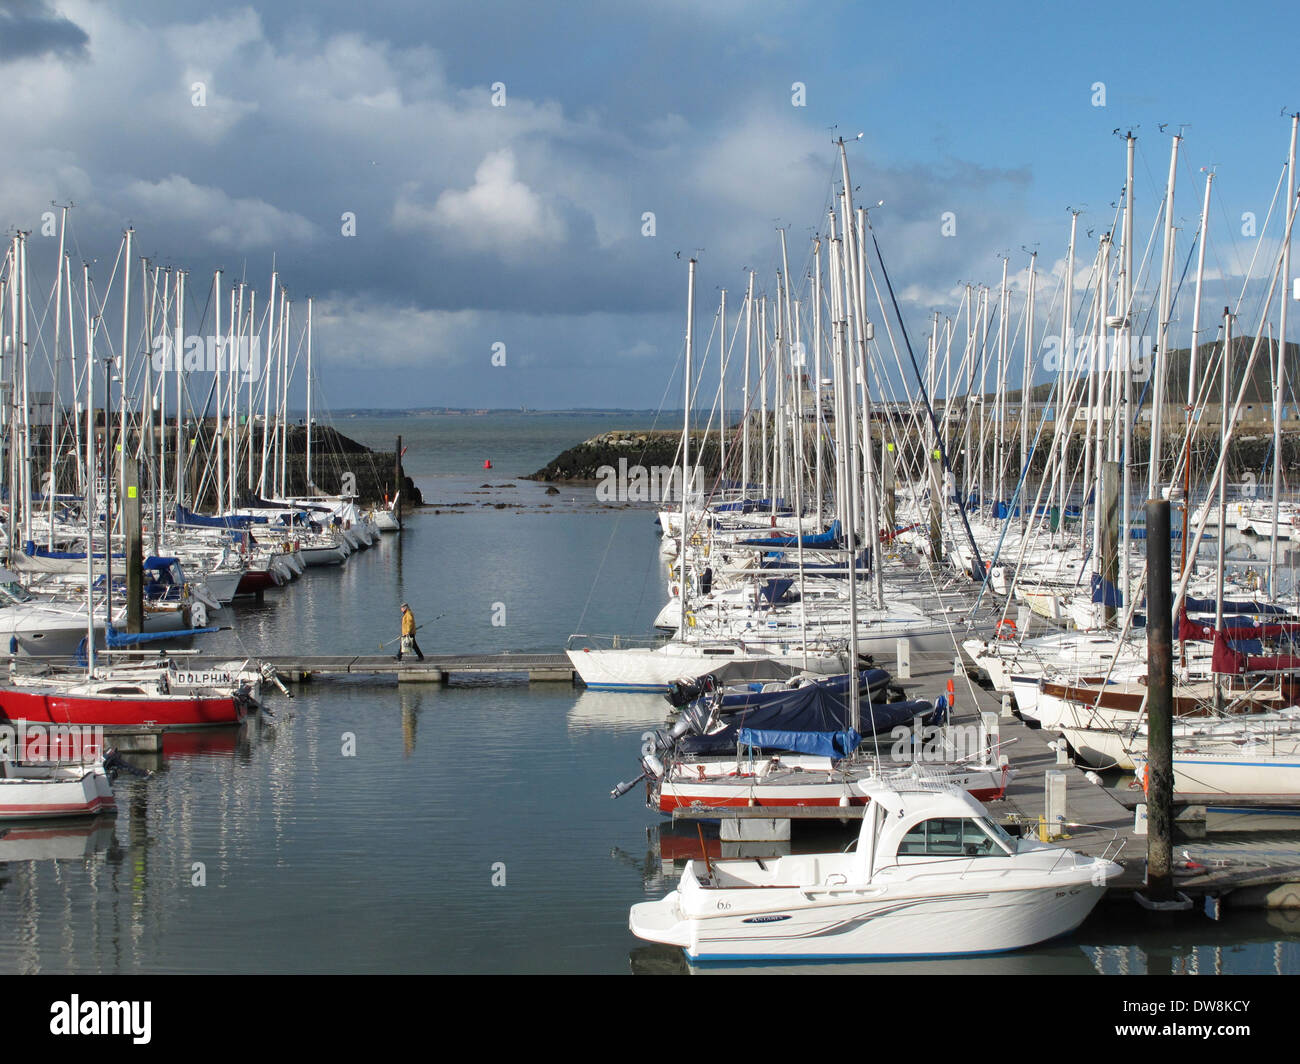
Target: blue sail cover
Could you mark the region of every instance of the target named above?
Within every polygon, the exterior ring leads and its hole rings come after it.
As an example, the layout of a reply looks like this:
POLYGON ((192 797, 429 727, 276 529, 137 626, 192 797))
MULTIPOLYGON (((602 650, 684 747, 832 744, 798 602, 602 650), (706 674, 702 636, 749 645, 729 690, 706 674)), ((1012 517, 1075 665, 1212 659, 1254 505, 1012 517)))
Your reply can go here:
MULTIPOLYGON (((852 713, 846 686, 841 684, 838 691, 830 683, 821 682, 784 692, 775 692, 761 705, 744 708, 730 715, 725 727, 706 736, 692 735, 682 739, 678 747, 686 754, 726 754, 735 752, 742 731, 759 732, 807 732, 836 733, 851 730, 852 713)), ((936 710, 934 704, 921 700, 887 703, 875 703, 863 698, 860 703, 860 731, 865 735, 888 732, 897 725, 910 723, 915 716, 932 717, 936 710)), ((770 750, 789 749, 783 746, 771 747, 759 744, 757 749, 770 750)))
POLYGON ((232 515, 220 517, 214 517, 197 514, 182 505, 176 505, 175 518, 178 525, 235 529, 242 529, 254 524, 268 524, 268 518, 249 515, 232 515))
MULTIPOLYGON (((802 546, 806 548, 822 546, 829 547, 837 544, 841 535, 841 523, 836 519, 826 532, 802 536, 802 546)), ((777 548, 794 548, 800 546, 800 536, 778 536, 740 541, 740 545, 777 548)))
MULTIPOLYGON (((61 560, 86 560, 86 552, 71 552, 51 550, 40 546, 32 540, 24 541, 23 552, 30 557, 42 557, 61 560)), ((100 559, 104 558, 104 553, 95 553, 94 558, 100 559)), ((113 558, 124 558, 124 554, 116 553, 113 558)))
POLYGON ((110 624, 106 631, 106 645, 110 648, 118 648, 143 643, 159 642, 176 638, 202 634, 208 634, 219 631, 219 627, 184 629, 174 631, 153 633, 122 633, 110 624))
MULTIPOLYGON (((797 559, 788 557, 784 552, 769 552, 760 563, 761 568, 769 570, 798 572, 799 567, 797 559)), ((806 572, 816 571, 828 576, 834 577, 838 576, 847 577, 848 571, 847 563, 843 561, 816 563, 805 562, 801 568, 806 572)), ((857 579, 869 579, 870 549, 865 549, 859 553, 856 561, 857 579)))
MULTIPOLYGON (((770 605, 782 600, 790 590, 795 581, 787 578, 771 579, 759 587, 760 597, 770 605)), ((789 601, 797 601, 797 597, 789 601)))
MULTIPOLYGON (((1263 603, 1253 600, 1232 600, 1224 599, 1222 612, 1226 615, 1285 615, 1290 611, 1284 606, 1263 603)), ((1097 574, 1092 575, 1092 601, 1115 607, 1122 606, 1122 593, 1112 584, 1097 574)), ((1187 614, 1205 614, 1214 615, 1216 611, 1216 600, 1212 598, 1198 598, 1186 595, 1184 602, 1187 614)), ((1146 605, 1144 595, 1139 604, 1146 605)))
POLYGON ((861 742, 862 736, 852 729, 838 732, 760 731, 746 728, 740 731, 738 741, 742 745, 757 749, 771 749, 824 756, 837 759, 847 756, 855 750, 861 742))
MULTIPOLYGON (((1256 614, 1285 615, 1288 611, 1286 607, 1252 601, 1232 601, 1224 599, 1224 614, 1256 614)), ((1199 599, 1188 595, 1184 600, 1188 613, 1214 614, 1216 610, 1215 600, 1211 598, 1199 599)))

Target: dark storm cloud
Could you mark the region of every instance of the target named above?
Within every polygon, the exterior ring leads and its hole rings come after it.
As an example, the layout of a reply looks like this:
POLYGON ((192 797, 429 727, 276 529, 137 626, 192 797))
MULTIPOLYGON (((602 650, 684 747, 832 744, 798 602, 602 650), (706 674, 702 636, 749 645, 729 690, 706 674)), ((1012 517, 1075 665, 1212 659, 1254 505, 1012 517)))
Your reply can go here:
POLYGON ((89 37, 76 23, 52 10, 44 0, 0 0, 0 62, 51 54, 77 58, 84 56, 89 37))

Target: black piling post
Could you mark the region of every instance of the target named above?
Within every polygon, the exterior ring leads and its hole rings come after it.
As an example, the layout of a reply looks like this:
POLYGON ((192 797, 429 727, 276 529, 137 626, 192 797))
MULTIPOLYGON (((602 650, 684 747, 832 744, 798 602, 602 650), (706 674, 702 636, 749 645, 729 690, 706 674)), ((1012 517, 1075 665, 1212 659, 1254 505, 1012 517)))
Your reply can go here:
POLYGON ((1146 504, 1148 590, 1147 601, 1148 667, 1148 785, 1147 789, 1148 834, 1147 895, 1152 902, 1166 902, 1174 898, 1172 867, 1173 797, 1174 783, 1172 762, 1173 670, 1170 521, 1170 503, 1163 499, 1149 499, 1146 504))

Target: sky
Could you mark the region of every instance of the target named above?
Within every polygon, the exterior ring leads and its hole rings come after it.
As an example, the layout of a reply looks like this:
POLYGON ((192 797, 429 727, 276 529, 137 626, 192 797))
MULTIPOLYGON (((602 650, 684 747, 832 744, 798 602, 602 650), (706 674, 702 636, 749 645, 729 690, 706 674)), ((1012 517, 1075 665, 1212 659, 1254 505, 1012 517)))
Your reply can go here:
MULTIPOLYGON (((871 217, 913 341, 923 347, 932 311, 956 315, 965 283, 995 285, 1007 254, 1016 291, 1023 293, 1030 251, 1038 250, 1039 296, 1046 313, 1064 265, 1071 210, 1080 211, 1078 259, 1086 265, 1113 219, 1124 181, 1124 131, 1137 133, 1136 226, 1143 247, 1164 193, 1172 133, 1183 131, 1174 214, 1181 265, 1198 228, 1205 168, 1215 168, 1206 301, 1235 302, 1255 246, 1245 214, 1265 239, 1252 275, 1263 274, 1281 228, 1263 225, 1288 153, 1289 113, 1300 108, 1294 46, 1274 10, 1206 3, 1041 5, 1037 10, 957 4, 649 0, 582 3, 300 2, 0 0, 0 227, 28 231, 30 308, 49 336, 58 241, 48 213, 67 203, 69 261, 89 262, 109 338, 120 332, 121 278, 113 271, 125 227, 134 228, 132 257, 187 271, 186 333, 212 331, 212 272, 253 285, 264 308, 273 268, 293 303, 289 330, 299 357, 307 296, 312 297, 317 407, 681 407, 681 385, 673 380, 685 332, 687 259, 698 258, 697 329, 707 338, 722 288, 728 290, 729 333, 751 268, 761 291, 774 294, 784 226, 796 288, 806 284, 810 246, 840 179, 835 137, 846 138, 856 201, 873 206, 871 217)), ((1174 329, 1190 333, 1188 299, 1180 298, 1174 329)), ((137 278, 133 322, 143 314, 137 278)), ((1156 265, 1141 280, 1154 292, 1156 265)))

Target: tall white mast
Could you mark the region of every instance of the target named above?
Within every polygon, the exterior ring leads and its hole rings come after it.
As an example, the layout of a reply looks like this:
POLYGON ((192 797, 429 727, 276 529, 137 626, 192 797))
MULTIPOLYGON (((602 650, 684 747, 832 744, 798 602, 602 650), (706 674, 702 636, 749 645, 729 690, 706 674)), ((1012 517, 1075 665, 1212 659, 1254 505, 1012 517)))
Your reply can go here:
POLYGON ((26 263, 26 234, 19 232, 19 272, 17 288, 18 296, 19 359, 22 365, 22 413, 23 437, 21 454, 22 462, 23 509, 23 543, 31 541, 31 508, 32 496, 30 428, 30 397, 29 393, 30 355, 27 326, 28 278, 26 263))
POLYGON ((283 294, 280 330, 281 334, 281 386, 279 398, 280 409, 278 442, 279 498, 284 499, 287 495, 286 472, 287 444, 288 399, 290 383, 289 343, 291 314, 291 304, 287 297, 287 289, 283 294))
POLYGON ((684 363, 684 424, 681 448, 682 455, 681 500, 681 545, 679 553, 680 563, 679 630, 684 640, 687 636, 687 596, 689 583, 687 569, 687 546, 689 541, 688 520, 690 432, 691 381, 693 344, 696 260, 691 257, 688 268, 688 297, 686 339, 684 363))
POLYGON ((750 270, 745 307, 745 335, 744 398, 744 415, 742 433, 742 467, 743 497, 747 499, 751 478, 751 435, 750 431, 752 418, 751 405, 751 387, 750 372, 752 357, 752 326, 754 311, 754 271, 750 270))
POLYGON ((1126 136, 1126 171, 1124 225, 1121 344, 1125 356, 1117 361, 1122 363, 1123 403, 1121 407, 1122 429, 1122 526, 1119 553, 1119 572, 1122 595, 1122 604, 1127 610, 1131 605, 1128 557, 1131 543, 1132 449, 1133 425, 1132 376, 1130 369, 1133 349, 1132 310, 1134 295, 1133 256, 1134 176, 1135 138, 1131 132, 1126 136))
POLYGON ((1165 200, 1164 251, 1162 264, 1157 331, 1157 345, 1152 376, 1152 422, 1148 474, 1148 498, 1160 498, 1160 470, 1165 382, 1168 364, 1168 351, 1172 302, 1175 238, 1174 215, 1174 195, 1178 152, 1181 136, 1176 134, 1172 140, 1171 154, 1165 200))
MULTIPOLYGON (((128 358, 131 261, 131 249, 133 229, 129 227, 125 232, 125 249, 123 259, 123 290, 122 335, 120 354, 120 401, 117 486, 124 485, 128 434, 127 403, 129 372, 128 358)), ((125 507, 121 512, 125 520, 125 507)))
POLYGON ((1201 305, 1206 249, 1210 195, 1214 174, 1212 170, 1207 170, 1202 214, 1200 224, 1197 272, 1195 284, 1191 347, 1190 352, 1187 403, 1189 432, 1195 419, 1194 410, 1199 382, 1197 371, 1200 341, 1200 325, 1201 305))
POLYGON ((223 504, 233 513, 238 490, 238 425, 239 393, 240 375, 243 363, 239 353, 243 343, 244 295, 245 285, 240 281, 232 321, 233 327, 231 337, 232 362, 230 368, 229 460, 230 476, 228 490, 228 500, 223 504))
POLYGON ((311 467, 313 426, 312 413, 312 297, 307 298, 306 347, 306 375, 307 379, 306 398, 306 431, 305 488, 309 495, 314 492, 311 467))
MULTIPOLYGON (((94 412, 94 375, 93 338, 91 316, 91 295, 88 263, 83 263, 84 317, 86 352, 85 432, 85 484, 84 503, 86 514, 87 539, 86 552, 87 578, 87 653, 88 675, 93 675, 95 667, 94 578, 94 529, 98 506, 96 488, 94 412)), ((106 555, 111 552, 111 537, 106 526, 106 555)), ((111 588, 107 592, 106 612, 111 609, 111 588)), ((106 629, 111 617, 106 616, 106 629)))
POLYGON ((726 455, 726 401, 725 396, 727 356, 729 352, 726 340, 725 318, 726 312, 726 289, 722 288, 720 296, 719 323, 720 353, 719 358, 719 392, 718 396, 719 416, 719 465, 720 477, 725 478, 727 468, 726 455))
POLYGON ((266 477, 271 428, 270 411, 271 377, 270 368, 271 362, 275 355, 275 311, 278 274, 273 270, 268 306, 268 337, 265 380, 263 391, 262 455, 258 486, 258 495, 264 497, 266 493, 266 477))
MULTIPOLYGON (((48 548, 53 550, 54 522, 54 497, 57 486, 57 465, 59 390, 59 362, 61 342, 62 295, 63 291, 65 234, 68 207, 63 205, 60 224, 55 303, 54 343, 52 372, 53 376, 50 411, 49 468, 46 494, 48 521, 48 548)), ((73 391, 75 396, 76 382, 73 378, 73 391)))
POLYGON ((221 268, 214 270, 213 290, 216 363, 214 367, 215 379, 215 424, 214 439, 217 464, 217 479, 216 512, 220 513, 224 502, 225 494, 225 458, 223 432, 224 421, 223 416, 224 395, 223 390, 224 365, 226 361, 226 354, 221 325, 221 268))
MULTIPOLYGON (((1029 418, 1032 407, 1032 363, 1037 251, 1031 253, 1027 294, 1026 315, 1026 329, 1022 377, 1020 430, 1021 434, 1021 449, 1022 481, 1027 485, 1029 468, 1029 418)), ((1022 489, 1019 505, 1021 516, 1022 535, 1027 532, 1028 515, 1025 503, 1028 492, 1022 489)))
POLYGON ((1067 390, 1067 367, 1074 368, 1075 342, 1073 326, 1073 291, 1078 211, 1072 209, 1070 237, 1067 254, 1066 272, 1064 280, 1060 371, 1056 404, 1058 442, 1058 487, 1057 494, 1059 508, 1058 532, 1061 543, 1065 543, 1065 524, 1068 453, 1072 435, 1074 411, 1065 409, 1067 390))
POLYGON ((184 414, 184 364, 183 349, 185 344, 184 321, 184 283, 186 274, 184 270, 176 269, 176 305, 175 309, 176 329, 176 343, 174 348, 176 383, 175 472, 174 488, 177 508, 183 504, 184 496, 184 478, 185 457, 183 420, 184 414))
POLYGON ((996 504, 1005 501, 1004 468, 1006 409, 1006 388, 1009 336, 1007 328, 1008 302, 1007 280, 1008 276, 1009 256, 1004 255, 999 303, 998 362, 998 377, 996 405, 996 432, 994 466, 994 495, 996 504))
MULTIPOLYGON (((1270 597, 1275 594, 1275 579, 1277 562, 1279 507, 1281 488, 1281 429, 1283 413, 1283 398, 1287 388, 1286 354, 1289 294, 1284 291, 1280 302, 1279 342, 1277 347, 1274 404, 1272 523, 1268 572, 1270 597)), ((1293 114, 1288 164, 1288 211, 1295 200, 1296 186, 1297 127, 1300 122, 1300 114, 1293 114)), ((1290 279, 1290 234, 1289 229, 1283 247, 1282 277, 1290 279)))
POLYGON ((824 500, 823 469, 823 407, 821 391, 822 370, 821 353, 821 264, 820 260, 821 242, 818 237, 814 242, 814 266, 812 282, 812 304, 811 309, 813 328, 814 366, 814 400, 816 407, 814 419, 815 445, 815 471, 816 527, 820 532, 822 525, 822 511, 824 500))

